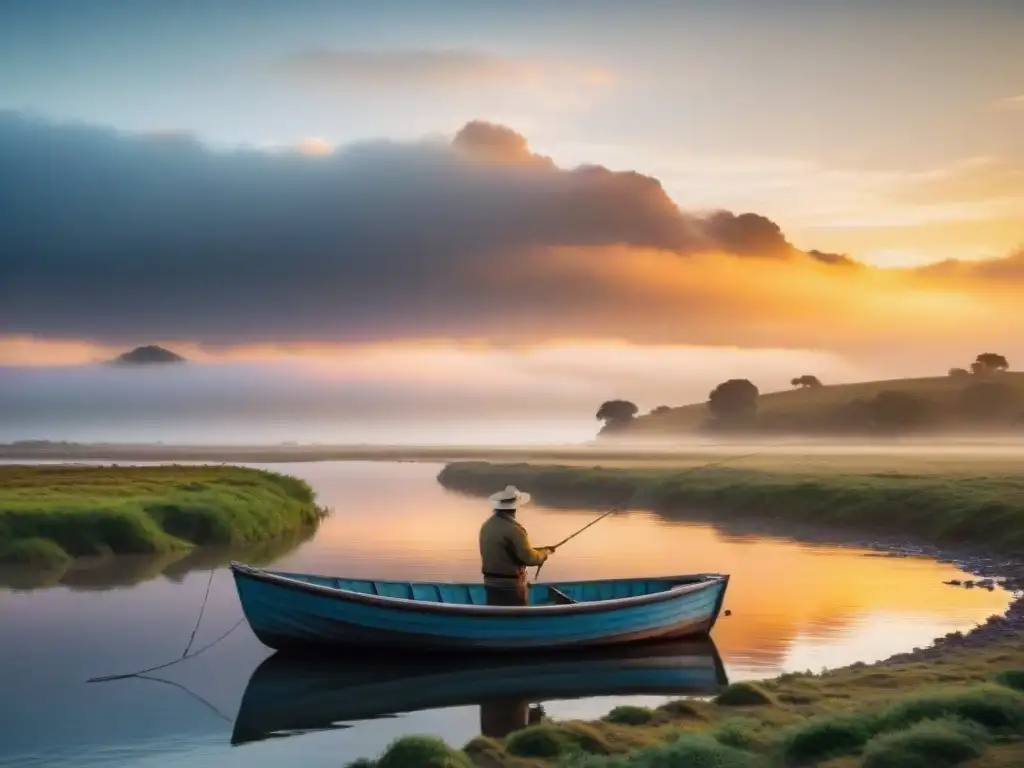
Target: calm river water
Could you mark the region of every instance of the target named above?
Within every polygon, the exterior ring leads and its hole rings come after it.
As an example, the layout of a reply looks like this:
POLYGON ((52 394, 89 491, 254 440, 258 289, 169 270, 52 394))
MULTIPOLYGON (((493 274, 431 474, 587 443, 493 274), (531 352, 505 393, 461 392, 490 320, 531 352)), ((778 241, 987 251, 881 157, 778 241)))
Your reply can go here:
MULTIPOLYGON (((59 580, 27 572, 5 576, 0 598, 0 766, 110 766, 167 767, 287 765, 336 768, 360 756, 376 756, 396 735, 434 733, 457 745, 531 709, 555 718, 598 717, 619 703, 657 704, 669 697, 603 690, 604 678, 588 676, 584 699, 552 699, 550 679, 521 694, 521 706, 477 702, 503 673, 485 669, 457 679, 459 669, 437 669, 449 683, 416 684, 393 669, 378 669, 357 658, 310 674, 301 685, 279 668, 253 675, 270 654, 243 624, 207 652, 157 673, 162 680, 136 679, 86 684, 89 677, 133 671, 181 657, 202 603, 211 568, 200 558, 175 556, 176 560, 124 560, 114 568, 72 573, 59 580), (336 719, 347 727, 302 733, 336 719), (250 708, 235 722, 246 691, 250 708), (358 674, 366 687, 344 687, 358 674)), ((733 574, 723 616, 712 635, 728 681, 879 659, 955 629, 964 630, 1008 605, 1007 592, 951 589, 940 582, 963 575, 956 568, 923 559, 878 557, 854 548, 803 545, 784 539, 727 535, 709 526, 668 522, 656 516, 637 512, 606 519, 564 548, 545 566, 543 577, 550 580, 709 571, 733 574)), ((286 551, 261 553, 286 570, 405 579, 472 580, 478 578, 476 531, 488 511, 484 502, 447 493, 436 483, 437 465, 338 462, 268 466, 307 479, 335 512, 312 538, 286 551)), ((214 640, 242 617, 230 573, 218 565, 194 649, 214 640)), ((528 507, 520 515, 536 544, 557 540, 580 527, 597 511, 565 512, 528 507)), ((711 664, 711 650, 685 650, 692 664, 711 664)), ((572 664, 560 671, 572 678, 572 664)))

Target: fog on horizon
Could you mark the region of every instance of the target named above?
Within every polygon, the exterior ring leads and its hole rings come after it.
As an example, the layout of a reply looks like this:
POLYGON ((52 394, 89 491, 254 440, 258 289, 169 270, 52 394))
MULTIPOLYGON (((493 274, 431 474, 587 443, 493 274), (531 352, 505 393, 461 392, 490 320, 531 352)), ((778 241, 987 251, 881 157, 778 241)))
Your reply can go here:
POLYGON ((924 13, 893 5, 833 3, 810 14, 795 2, 633 5, 509 4, 482 11, 398 0, 402 13, 303 0, 255 7, 227 0, 199 18, 184 4, 153 8, 99 0, 54 10, 41 3, 0 8, 0 431, 21 438, 232 435, 240 440, 459 440, 577 441, 594 436, 600 402, 628 398, 641 410, 700 402, 723 380, 745 377, 765 393, 788 388, 791 378, 813 374, 826 384, 941 375, 987 351, 1007 356, 1012 370, 1024 357, 1024 151, 1020 139, 1023 8, 987 0, 964 6, 942 0, 924 13), (143 343, 169 346, 191 360, 179 371, 111 371, 96 363, 143 343))

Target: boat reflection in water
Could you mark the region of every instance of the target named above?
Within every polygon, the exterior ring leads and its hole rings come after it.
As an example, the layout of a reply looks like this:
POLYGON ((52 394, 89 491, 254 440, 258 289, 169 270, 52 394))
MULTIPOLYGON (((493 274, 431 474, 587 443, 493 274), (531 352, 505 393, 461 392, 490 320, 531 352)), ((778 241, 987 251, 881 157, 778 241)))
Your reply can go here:
POLYGON ((231 739, 234 745, 310 732, 351 727, 352 722, 432 709, 479 704, 481 734, 497 738, 540 721, 545 715, 540 701, 607 696, 661 695, 670 696, 710 696, 728 684, 724 666, 711 638, 702 638, 570 651, 453 657, 430 655, 416 660, 392 655, 360 655, 356 658, 294 656, 279 652, 265 659, 252 674, 240 704, 231 739))

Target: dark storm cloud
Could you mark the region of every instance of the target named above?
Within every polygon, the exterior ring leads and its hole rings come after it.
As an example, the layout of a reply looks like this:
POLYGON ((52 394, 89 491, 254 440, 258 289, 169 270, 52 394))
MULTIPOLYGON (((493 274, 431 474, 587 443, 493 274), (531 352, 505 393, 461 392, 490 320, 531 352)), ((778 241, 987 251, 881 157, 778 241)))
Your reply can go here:
POLYGON ((561 269, 537 273, 537 263, 549 249, 597 247, 592 259, 602 259, 600 247, 652 248, 687 255, 715 249, 775 258, 792 250, 776 225, 760 216, 719 213, 704 218, 680 212, 655 178, 593 166, 564 170, 531 153, 524 138, 504 127, 471 122, 449 143, 363 143, 317 158, 294 152, 211 152, 190 137, 176 133, 129 136, 89 127, 43 123, 10 113, 0 118, 0 332, 80 337, 120 342, 158 338, 188 338, 215 343, 301 339, 349 340, 403 336, 466 335, 516 336, 516 323, 554 334, 551 322, 572 313, 579 329, 615 313, 643 311, 643 301, 618 297, 615 286, 561 269))

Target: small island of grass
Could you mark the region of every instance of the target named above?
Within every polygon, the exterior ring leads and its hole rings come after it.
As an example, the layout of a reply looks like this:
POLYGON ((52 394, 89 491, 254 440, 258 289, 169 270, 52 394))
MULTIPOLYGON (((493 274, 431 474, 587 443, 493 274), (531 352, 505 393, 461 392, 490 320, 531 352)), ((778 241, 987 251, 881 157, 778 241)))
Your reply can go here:
POLYGON ((316 504, 314 491, 302 480, 271 472, 231 466, 119 466, 0 466, 0 563, 55 567, 80 557, 155 553, 207 545, 233 545, 274 539, 317 524, 325 512, 316 504))

